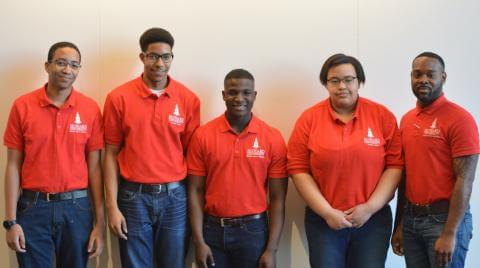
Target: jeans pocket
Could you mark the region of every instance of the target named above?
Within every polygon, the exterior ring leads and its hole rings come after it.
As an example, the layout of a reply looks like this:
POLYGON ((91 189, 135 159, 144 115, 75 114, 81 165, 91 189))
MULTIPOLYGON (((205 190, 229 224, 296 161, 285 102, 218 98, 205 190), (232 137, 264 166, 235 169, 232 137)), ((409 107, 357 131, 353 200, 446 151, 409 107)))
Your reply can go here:
POLYGON ((429 215, 429 218, 435 223, 442 223, 442 224, 446 223, 448 216, 448 214, 444 213, 446 214, 433 214, 429 215))
POLYGON ((169 196, 170 196, 174 199, 182 202, 187 200, 187 198, 186 187, 182 185, 170 191, 169 192, 169 196))
POLYGON ((462 233, 457 236, 458 242, 457 240, 458 245, 462 250, 467 251, 468 251, 469 247, 469 244, 472 237, 472 233, 470 233, 464 232, 466 233, 462 233))
POLYGON ((471 214, 466 214, 459 228, 457 237, 458 241, 458 244, 460 248, 466 251, 468 251, 469 247, 469 244, 473 236, 473 224, 471 214))
POLYGON ((249 221, 244 224, 244 228, 247 233, 254 234, 262 234, 266 232, 267 230, 267 226, 265 221, 263 220, 253 220, 249 221))
POLYGON ((35 200, 29 200, 21 198, 20 198, 17 203, 17 215, 25 214, 27 212, 32 208, 34 207, 36 203, 35 200))
POLYGON ((137 192, 131 191, 125 189, 121 189, 121 187, 119 191, 117 197, 118 201, 133 201, 137 196, 137 192))
POLYGON ((75 199, 74 203, 76 208, 81 211, 91 211, 91 203, 89 198, 87 197, 83 198, 81 198, 75 199))

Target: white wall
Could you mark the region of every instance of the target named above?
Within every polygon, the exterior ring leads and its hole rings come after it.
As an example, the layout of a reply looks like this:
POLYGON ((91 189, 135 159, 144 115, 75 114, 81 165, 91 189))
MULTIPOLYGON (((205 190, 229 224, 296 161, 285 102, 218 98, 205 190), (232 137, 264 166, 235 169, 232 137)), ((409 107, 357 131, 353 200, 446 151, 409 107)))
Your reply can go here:
MULTIPOLYGON (((447 97, 468 109, 478 121, 480 92, 477 87, 480 39, 479 20, 480 1, 456 1, 435 0, 413 1, 349 0, 329 1, 287 0, 239 1, 219 0, 187 1, 183 0, 161 1, 138 0, 134 1, 114 0, 52 1, 1 0, 0 5, 0 132, 3 133, 11 103, 18 96, 42 85, 47 79, 43 66, 49 46, 55 42, 65 40, 75 42, 82 51, 82 69, 75 85, 103 105, 104 97, 112 88, 138 75, 143 68, 138 58, 138 39, 143 30, 154 26, 163 27, 171 31, 176 39, 175 56, 171 74, 194 90, 202 100, 202 122, 206 122, 224 111, 221 95, 223 77, 231 69, 241 67, 250 70, 255 76, 258 93, 255 112, 266 121, 280 129, 285 138, 289 137, 295 120, 303 110, 326 97, 326 91, 319 83, 318 76, 322 63, 333 53, 342 52, 358 57, 366 70, 367 82, 360 95, 387 105, 399 117, 415 104, 409 83, 410 64, 413 57, 426 49, 436 52, 445 58, 448 77, 445 91, 447 97)), ((278 267, 307 267, 308 263, 303 223, 303 204, 292 184, 287 199, 287 219, 278 257, 278 267)), ((92 262, 90 266, 119 267, 118 246, 115 240, 96 263, 92 262)), ((466 267, 480 267, 480 256, 473 254, 480 251, 479 231, 475 228, 466 267)), ((471 201, 475 227, 480 220, 480 190, 475 186, 471 201)), ((9 251, 5 243, 0 241, 0 259, 7 260, 3 267, 17 267, 14 254, 9 251)), ((403 260, 389 252, 387 267, 404 267, 403 260)), ((0 156, 0 170, 5 169, 6 151, 4 147, 0 156)), ((0 198, 0 209, 4 214, 4 199, 0 198)), ((0 238, 3 242, 5 233, 1 231, 0 238)))

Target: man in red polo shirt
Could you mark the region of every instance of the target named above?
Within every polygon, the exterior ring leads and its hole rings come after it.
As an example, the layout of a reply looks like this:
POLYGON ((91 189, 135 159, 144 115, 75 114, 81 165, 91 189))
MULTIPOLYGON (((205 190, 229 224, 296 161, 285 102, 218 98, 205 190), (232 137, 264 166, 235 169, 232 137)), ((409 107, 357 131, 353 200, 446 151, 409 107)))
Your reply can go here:
POLYGON ((141 52, 140 59, 144 65, 144 71, 141 76, 114 89, 107 97, 104 109, 106 149, 104 163, 106 198, 109 220, 109 226, 120 239, 120 254, 123 267, 153 267, 155 261, 155 267, 185 267, 185 255, 188 248, 188 226, 185 178, 187 171, 184 155, 193 132, 199 125, 199 116, 200 102, 196 95, 183 85, 167 75, 173 59, 172 49, 175 41, 169 32, 160 28, 152 28, 143 33, 140 39, 141 52))
POLYGON ((98 106, 94 101, 75 90, 72 86, 79 72, 81 59, 80 50, 73 44, 65 41, 53 44, 48 53, 48 60, 45 64, 45 69, 48 74, 48 83, 42 87, 17 99, 13 104, 4 136, 4 144, 8 147, 5 186, 6 220, 2 223, 7 230, 6 239, 9 247, 17 252, 17 257, 20 267, 53 267, 55 262, 58 267, 86 267, 88 258, 97 256, 102 252, 104 240, 103 187, 100 164, 100 151, 103 147, 102 119, 98 106), (95 221, 92 216, 89 195, 93 198, 95 221))
POLYGON ((196 262, 199 267, 275 267, 275 257, 283 225, 287 185, 286 162, 286 146, 279 131, 269 126, 251 113, 252 108, 257 93, 254 89, 254 78, 247 70, 235 69, 225 76, 223 96, 227 109, 225 113, 197 130, 194 135, 188 151, 189 197, 189 213, 196 253, 196 262), (269 193, 269 205, 267 201, 267 189, 269 193))
POLYGON ((480 149, 478 131, 474 118, 464 109, 446 99, 443 93, 443 86, 446 80, 445 65, 443 59, 437 54, 430 52, 423 52, 413 60, 411 76, 412 91, 417 98, 417 106, 403 116, 400 127, 405 158, 405 177, 403 189, 399 193, 395 231, 391 241, 393 250, 398 255, 405 255, 407 267, 463 267, 472 233, 472 216, 469 210, 469 201, 480 149))

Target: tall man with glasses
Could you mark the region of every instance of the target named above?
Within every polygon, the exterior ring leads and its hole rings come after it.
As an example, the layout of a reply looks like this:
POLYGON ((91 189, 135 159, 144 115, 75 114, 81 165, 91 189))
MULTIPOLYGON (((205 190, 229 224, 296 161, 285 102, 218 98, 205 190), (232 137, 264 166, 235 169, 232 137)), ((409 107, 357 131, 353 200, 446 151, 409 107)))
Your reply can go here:
POLYGON ((51 46, 45 68, 48 75, 48 83, 42 87, 17 99, 13 104, 4 136, 4 144, 8 147, 5 186, 6 219, 2 224, 7 230, 6 239, 9 247, 17 252, 17 257, 20 267, 53 267, 55 262, 59 267, 86 267, 88 258, 98 256, 103 250, 104 238, 103 187, 100 162, 100 151, 103 147, 103 130, 100 110, 94 101, 75 90, 72 86, 79 72, 81 57, 79 49, 73 44, 68 42, 60 42, 51 46), (96 217, 93 218, 89 195, 93 200, 93 208, 96 217))
POLYGON ((412 90, 417 99, 416 107, 403 116, 400 125, 405 162, 405 178, 399 192, 394 233, 391 240, 393 251, 398 255, 405 255, 406 263, 408 268, 425 267, 463 267, 472 233, 472 216, 469 210, 469 201, 480 150, 478 131, 474 118, 464 109, 446 99, 443 92, 443 86, 446 80, 445 64, 440 56, 431 52, 424 52, 415 57, 412 64, 411 79, 412 90))
POLYGON ((106 198, 110 228, 119 238, 122 267, 154 267, 184 267, 188 245, 188 227, 185 177, 187 173, 186 162, 184 156, 192 134, 199 125, 200 102, 196 95, 183 85, 167 75, 173 59, 172 49, 175 41, 169 32, 160 28, 151 28, 143 33, 140 39, 141 52, 139 56, 144 66, 144 72, 139 77, 120 86, 112 91, 107 97, 104 109, 106 149, 104 163, 106 198))

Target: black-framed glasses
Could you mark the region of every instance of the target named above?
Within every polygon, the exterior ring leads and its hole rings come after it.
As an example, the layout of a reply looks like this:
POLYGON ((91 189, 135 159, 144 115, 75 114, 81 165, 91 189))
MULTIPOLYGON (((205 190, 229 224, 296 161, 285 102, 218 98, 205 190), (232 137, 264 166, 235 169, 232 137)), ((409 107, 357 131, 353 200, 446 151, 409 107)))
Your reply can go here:
POLYGON ((331 84, 331 85, 335 86, 339 85, 342 82, 346 85, 348 86, 352 84, 357 77, 349 76, 347 76, 343 78, 339 78, 335 77, 327 80, 327 83, 331 84))
POLYGON ((145 59, 149 62, 151 63, 155 63, 160 59, 161 59, 163 63, 167 63, 171 62, 174 56, 173 53, 169 53, 159 54, 151 52, 149 53, 142 53, 145 55, 145 59))
POLYGON ((56 59, 49 62, 55 64, 55 66, 62 69, 67 67, 68 65, 73 70, 78 70, 82 67, 81 66, 80 62, 74 61, 70 61, 63 59, 56 59))

